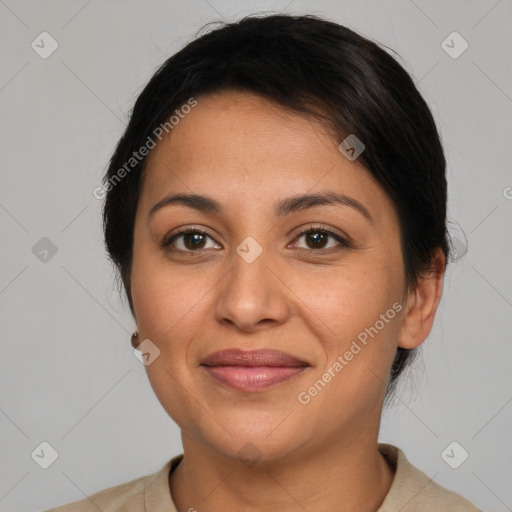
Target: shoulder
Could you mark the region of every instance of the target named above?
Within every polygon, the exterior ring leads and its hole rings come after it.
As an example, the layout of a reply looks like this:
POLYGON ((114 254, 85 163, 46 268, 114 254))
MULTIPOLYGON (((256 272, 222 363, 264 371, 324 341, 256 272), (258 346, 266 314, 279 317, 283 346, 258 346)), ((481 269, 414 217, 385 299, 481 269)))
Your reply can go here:
POLYGON ((449 510, 453 512, 483 512, 475 506, 464 497, 436 483, 424 475, 428 480, 423 488, 419 493, 417 498, 413 498, 413 502, 417 502, 417 512, 423 511, 438 510, 449 505, 449 510))
POLYGON ((103 512, 132 512, 146 510, 146 488, 153 482, 158 479, 160 481, 167 474, 170 467, 171 461, 169 461, 156 473, 136 478, 117 486, 112 486, 97 492, 85 498, 50 509, 43 512, 98 512, 99 509, 103 512))
POLYGON ((441 510, 450 510, 450 512, 483 512, 462 496, 440 485, 408 461, 403 452, 397 447, 386 444, 379 444, 379 451, 385 456, 389 463, 395 467, 395 476, 391 487, 378 512, 390 512, 398 510, 405 512, 429 512, 441 510))
POLYGON ((91 495, 86 498, 53 508, 43 512, 98 512, 98 509, 103 512, 124 511, 123 505, 129 504, 139 510, 144 510, 144 490, 147 482, 151 476, 145 476, 130 481, 120 485, 107 488, 91 495))

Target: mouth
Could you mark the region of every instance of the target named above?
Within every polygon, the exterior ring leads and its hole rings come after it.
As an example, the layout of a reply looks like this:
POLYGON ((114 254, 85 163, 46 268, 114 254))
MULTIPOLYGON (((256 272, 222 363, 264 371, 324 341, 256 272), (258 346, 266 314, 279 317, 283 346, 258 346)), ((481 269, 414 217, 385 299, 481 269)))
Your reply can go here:
POLYGON ((263 350, 243 351, 236 349, 215 352, 204 359, 201 366, 215 382, 230 388, 248 392, 264 390, 292 379, 308 368, 309 364, 283 352, 272 350, 263 350))

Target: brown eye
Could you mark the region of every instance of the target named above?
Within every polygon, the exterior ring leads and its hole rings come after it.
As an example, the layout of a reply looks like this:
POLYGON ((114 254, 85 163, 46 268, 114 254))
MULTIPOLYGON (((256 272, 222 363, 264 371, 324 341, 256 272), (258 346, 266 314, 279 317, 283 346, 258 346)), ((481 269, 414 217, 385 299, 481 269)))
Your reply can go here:
POLYGON ((299 233, 297 240, 304 238, 306 246, 297 248, 320 252, 333 252, 344 247, 349 247, 350 245, 345 239, 330 231, 319 227, 311 227, 299 233), (331 245, 327 244, 331 243, 331 245))
POLYGON ((188 229, 190 230, 184 230, 171 236, 171 237, 165 240, 161 245, 164 247, 171 247, 177 250, 185 252, 196 252, 200 250, 207 249, 213 247, 207 247, 207 239, 213 240, 209 235, 209 234, 203 231, 195 229, 194 230, 188 229))
POLYGON ((330 235, 320 232, 309 232, 304 235, 307 244, 309 248, 316 249, 323 249, 325 246, 330 236, 330 235), (307 242, 311 241, 311 245, 307 242))

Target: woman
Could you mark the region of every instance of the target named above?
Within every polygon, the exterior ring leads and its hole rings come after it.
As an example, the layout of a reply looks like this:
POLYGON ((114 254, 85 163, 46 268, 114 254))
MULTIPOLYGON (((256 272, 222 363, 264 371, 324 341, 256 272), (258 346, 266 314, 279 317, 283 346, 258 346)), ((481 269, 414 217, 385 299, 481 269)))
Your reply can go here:
POLYGON ((128 126, 115 151, 98 197, 104 197, 105 244, 122 280, 137 329, 132 338, 159 401, 182 431, 183 452, 155 473, 103 491, 53 511, 190 511, 339 510, 372 512, 411 511, 478 511, 469 501, 435 483, 409 462, 399 447, 377 443, 382 407, 417 349, 429 335, 441 296, 449 249, 446 225, 447 189, 444 154, 432 115, 406 71, 380 47, 343 26, 316 17, 280 15, 248 18, 222 26, 196 39, 162 65, 138 97, 128 126))

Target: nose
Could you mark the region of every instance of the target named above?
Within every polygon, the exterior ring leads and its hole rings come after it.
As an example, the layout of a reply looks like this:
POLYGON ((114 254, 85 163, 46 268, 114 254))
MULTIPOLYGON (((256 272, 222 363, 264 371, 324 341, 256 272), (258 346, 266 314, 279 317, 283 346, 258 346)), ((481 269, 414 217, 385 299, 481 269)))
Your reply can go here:
POLYGON ((279 270, 275 260, 270 253, 270 249, 265 249, 253 260, 254 254, 247 257, 250 251, 254 251, 254 247, 241 245, 233 259, 232 266, 216 291, 215 313, 217 321, 223 324, 235 327, 241 331, 248 332, 255 332, 273 326, 277 326, 285 322, 290 313, 289 290, 279 277, 279 270), (250 249, 244 253, 243 249, 250 249))

